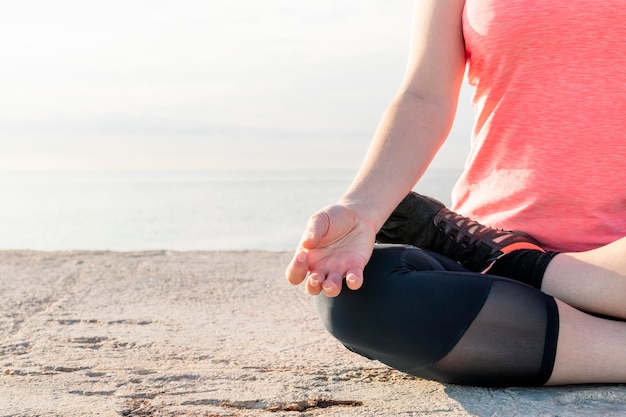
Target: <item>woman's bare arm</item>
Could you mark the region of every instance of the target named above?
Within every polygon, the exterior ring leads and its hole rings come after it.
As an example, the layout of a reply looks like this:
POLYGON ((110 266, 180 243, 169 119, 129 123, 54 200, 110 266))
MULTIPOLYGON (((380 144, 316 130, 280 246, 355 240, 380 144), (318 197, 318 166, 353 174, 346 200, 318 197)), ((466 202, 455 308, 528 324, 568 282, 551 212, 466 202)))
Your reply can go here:
POLYGON ((383 116, 372 142, 363 165, 349 189, 336 205, 325 208, 312 215, 297 252, 285 272, 290 283, 297 285, 308 277, 306 289, 310 294, 318 294, 322 291, 329 296, 339 295, 343 277, 352 290, 361 287, 363 270, 373 250, 375 234, 395 207, 423 174, 449 133, 456 111, 459 92, 465 68, 465 50, 462 31, 462 12, 465 0, 418 0, 416 4, 411 46, 406 73, 401 87, 383 116))
POLYGON ((462 11, 465 0, 422 0, 417 2, 413 26, 411 46, 406 73, 401 87, 383 116, 372 142, 365 161, 351 187, 341 200, 342 203, 354 205, 377 227, 381 226, 393 209, 422 176, 438 150, 449 134, 456 112, 459 92, 465 69, 465 48, 462 31, 462 11))

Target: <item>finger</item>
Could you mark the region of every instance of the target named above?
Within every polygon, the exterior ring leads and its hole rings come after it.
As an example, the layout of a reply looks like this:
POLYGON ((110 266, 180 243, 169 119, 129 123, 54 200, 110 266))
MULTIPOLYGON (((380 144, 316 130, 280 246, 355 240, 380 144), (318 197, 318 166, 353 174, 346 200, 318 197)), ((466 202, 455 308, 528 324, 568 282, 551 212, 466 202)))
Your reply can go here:
POLYGON ((315 271, 310 274, 307 279, 307 283, 312 287, 315 288, 319 287, 320 289, 323 283, 325 279, 325 275, 317 271, 315 271))
POLYGON ((322 289, 322 284, 325 278, 321 274, 315 273, 311 273, 307 278, 305 284, 305 289, 308 294, 313 295, 317 295, 321 293, 322 289))
POLYGON ((330 228, 330 217, 326 211, 323 210, 316 213, 310 218, 305 232, 302 239, 301 245, 303 248, 312 249, 317 247, 330 228))
POLYGON ((292 260, 288 266, 285 272, 288 282, 294 285, 299 285, 305 278, 308 272, 308 253, 305 249, 297 251, 292 260))
POLYGON ((349 271, 346 275, 346 282, 348 287, 352 290, 357 290, 362 286, 363 282, 363 272, 360 270, 351 270, 353 271, 349 271))
POLYGON ((343 277, 342 274, 335 272, 330 272, 322 284, 322 288, 326 296, 331 297, 335 297, 339 294, 341 290, 343 277))

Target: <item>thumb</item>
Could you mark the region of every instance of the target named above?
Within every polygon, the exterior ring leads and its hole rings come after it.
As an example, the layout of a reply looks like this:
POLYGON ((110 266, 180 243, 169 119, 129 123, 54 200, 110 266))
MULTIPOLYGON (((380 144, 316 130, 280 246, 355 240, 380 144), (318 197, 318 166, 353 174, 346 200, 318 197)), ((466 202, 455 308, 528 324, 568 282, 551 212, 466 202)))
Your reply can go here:
POLYGON ((321 210, 313 215, 309 220, 308 224, 302 239, 301 246, 307 249, 312 249, 318 247, 323 238, 328 232, 330 228, 330 217, 327 211, 321 210))

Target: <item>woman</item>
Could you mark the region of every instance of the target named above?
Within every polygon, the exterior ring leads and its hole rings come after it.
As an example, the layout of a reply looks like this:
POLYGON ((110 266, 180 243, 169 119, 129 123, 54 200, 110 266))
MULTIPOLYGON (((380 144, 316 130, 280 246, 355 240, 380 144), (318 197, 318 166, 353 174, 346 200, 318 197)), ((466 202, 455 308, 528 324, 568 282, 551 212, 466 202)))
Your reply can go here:
POLYGON ((424 0, 417 2, 409 61, 404 81, 378 127, 363 166, 342 199, 312 216, 286 275, 292 284, 304 282, 308 292, 315 296, 320 315, 328 330, 351 350, 420 377, 472 385, 548 385, 626 381, 626 286, 626 204, 625 173, 626 89, 626 5, 620 0, 597 2, 590 0, 424 0), (466 66, 468 79, 474 87, 475 123, 467 165, 453 192, 452 212, 433 200, 409 192, 419 180, 449 132, 466 66))

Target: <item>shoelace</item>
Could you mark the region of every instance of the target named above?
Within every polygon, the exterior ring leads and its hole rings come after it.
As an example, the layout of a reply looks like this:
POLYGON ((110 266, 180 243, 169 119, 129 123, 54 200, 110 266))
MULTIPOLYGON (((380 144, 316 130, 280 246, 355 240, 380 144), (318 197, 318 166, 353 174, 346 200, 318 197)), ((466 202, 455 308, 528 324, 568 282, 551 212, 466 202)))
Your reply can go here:
POLYGON ((507 238, 505 236, 500 242, 496 242, 492 239, 508 235, 512 235, 512 233, 501 230, 491 228, 471 219, 451 211, 444 208, 439 216, 439 222, 435 225, 449 237, 453 239, 458 243, 471 246, 482 243, 492 248, 497 248, 498 243, 504 242, 507 238))

